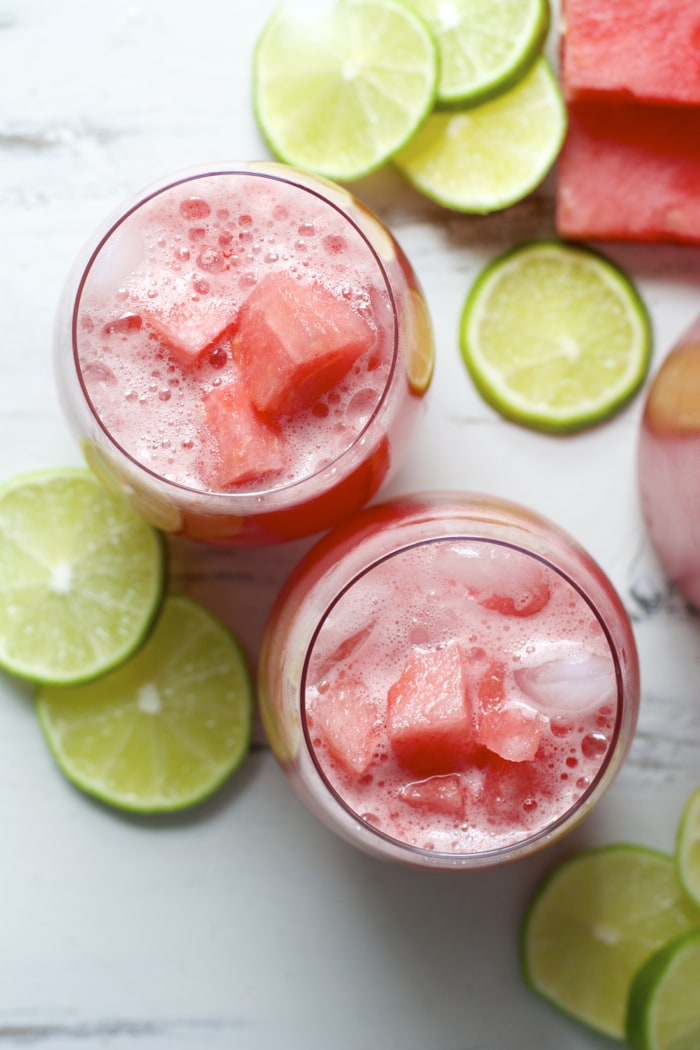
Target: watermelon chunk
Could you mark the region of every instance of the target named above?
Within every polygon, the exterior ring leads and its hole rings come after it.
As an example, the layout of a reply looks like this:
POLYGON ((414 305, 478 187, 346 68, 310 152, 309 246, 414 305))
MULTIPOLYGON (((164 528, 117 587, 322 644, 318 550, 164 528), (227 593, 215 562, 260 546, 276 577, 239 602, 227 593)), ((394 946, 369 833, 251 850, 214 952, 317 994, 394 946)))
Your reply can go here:
POLYGON ((241 307, 235 340, 235 353, 252 400, 258 410, 265 413, 290 414, 313 406, 319 397, 337 384, 350 369, 356 360, 372 346, 375 340, 374 329, 356 312, 351 303, 317 283, 304 282, 280 273, 271 273, 260 281, 241 307))
POLYGON ((543 720, 536 710, 524 704, 511 700, 506 696, 504 667, 497 662, 493 662, 481 673, 476 691, 478 700, 476 736, 478 743, 490 751, 511 762, 531 761, 535 756, 539 747, 543 724, 543 720))
POLYGON ((696 0, 564 0, 563 7, 560 72, 566 97, 571 100, 604 97, 610 101, 646 100, 669 104, 700 104, 700 7, 696 0))
POLYGON ((282 470, 284 466, 281 441, 277 428, 256 412, 239 381, 213 388, 204 401, 207 433, 207 440, 216 447, 204 458, 209 472, 208 483, 213 490, 224 490, 233 486, 262 480, 282 470))
POLYGON ((700 107, 669 107, 627 103, 582 102, 570 104, 568 133, 558 163, 556 222, 560 236, 573 239, 593 238, 638 241, 700 242, 700 107))
POLYGON ((367 770, 381 742, 385 715, 385 704, 370 692, 360 675, 342 670, 324 683, 323 692, 318 692, 310 706, 309 721, 313 735, 318 735, 331 753, 347 773, 354 777, 360 776, 367 770))
POLYGON ((403 786, 397 793, 398 799, 417 809, 452 817, 458 820, 463 820, 465 815, 465 794, 461 779, 456 773, 447 775, 430 777, 424 780, 413 782, 403 786))
POLYGON ((400 766, 424 776, 454 772, 462 766, 474 747, 474 730, 472 709, 467 687, 462 650, 455 642, 441 648, 417 651, 409 657, 399 678, 391 687, 388 694, 387 729, 391 746, 400 766))
POLYGON ((138 313, 171 355, 180 365, 186 367, 195 363, 219 340, 231 334, 236 322, 237 310, 228 272, 200 277, 199 288, 207 291, 198 293, 195 275, 177 276, 165 270, 149 283, 149 291, 158 293, 151 297, 144 297, 137 305, 138 313))

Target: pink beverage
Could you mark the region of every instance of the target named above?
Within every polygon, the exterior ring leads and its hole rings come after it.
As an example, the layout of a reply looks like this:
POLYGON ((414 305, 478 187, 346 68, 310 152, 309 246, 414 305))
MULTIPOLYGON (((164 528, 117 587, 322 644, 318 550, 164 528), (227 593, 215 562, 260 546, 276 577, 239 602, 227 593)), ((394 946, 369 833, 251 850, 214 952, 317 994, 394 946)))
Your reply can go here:
POLYGON ((638 475, 642 509, 653 544, 664 569, 694 606, 700 606, 700 319, 693 324, 667 356, 650 387, 643 416, 638 448, 638 475))
POLYGON ((342 188, 278 164, 259 163, 196 170, 147 189, 100 233, 78 264, 59 311, 57 330, 58 375, 66 411, 92 467, 111 485, 124 490, 152 523, 170 532, 213 543, 243 545, 277 542, 323 530, 367 503, 404 455, 431 377, 433 349, 430 319, 414 274, 403 253, 380 221, 342 188))
POLYGON ((602 796, 620 768, 634 733, 639 703, 639 675, 636 649, 629 620, 613 587, 596 563, 557 526, 522 508, 489 498, 452 493, 412 497, 367 509, 322 539, 295 570, 274 607, 262 647, 259 681, 262 717, 272 748, 299 795, 312 812, 346 840, 377 856, 423 867, 454 869, 486 866, 530 854, 572 828, 602 796))

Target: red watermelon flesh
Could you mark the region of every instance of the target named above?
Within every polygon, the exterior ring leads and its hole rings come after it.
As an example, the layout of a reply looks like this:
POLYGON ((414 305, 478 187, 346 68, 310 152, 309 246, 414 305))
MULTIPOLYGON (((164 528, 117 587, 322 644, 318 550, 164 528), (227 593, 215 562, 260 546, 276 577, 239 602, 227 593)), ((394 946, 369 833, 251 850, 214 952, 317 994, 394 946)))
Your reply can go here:
POLYGON ((271 474, 280 472, 285 464, 278 429, 257 413, 240 383, 233 382, 212 389, 204 401, 208 443, 213 443, 214 447, 207 449, 203 458, 209 471, 209 485, 214 490, 224 490, 235 485, 263 480, 271 474))
POLYGON ((477 742, 490 751, 511 762, 532 761, 538 750, 542 731, 543 721, 536 711, 523 704, 510 700, 506 694, 504 667, 497 662, 491 662, 481 670, 476 692, 477 698, 477 742))
POLYGON ((400 766, 426 777, 454 772, 462 766, 474 747, 473 715, 467 688, 463 653, 457 644, 451 643, 443 647, 430 650, 418 650, 409 657, 399 678, 391 687, 388 694, 387 729, 392 749, 400 766))
POLYGON ((700 104, 700 5, 697 0, 563 0, 560 68, 563 88, 568 99, 580 99, 604 96, 611 101, 642 100, 671 104, 700 104))
POLYGON ((349 301, 320 284, 307 282, 275 272, 260 281, 241 307, 235 338, 235 353, 252 400, 258 411, 275 414, 290 414, 313 406, 317 399, 340 381, 358 358, 372 346, 375 340, 375 331, 360 315, 349 301))
POLYGON ((355 777, 363 774, 370 764, 381 741, 385 712, 385 704, 372 695, 359 674, 342 670, 323 683, 323 691, 312 705, 309 714, 309 724, 313 735, 321 737, 326 747, 347 773, 355 777))
POLYGON ((398 798, 413 808, 453 817, 458 820, 463 820, 465 815, 465 793, 460 776, 454 774, 430 777, 424 780, 413 782, 402 787, 398 793, 398 798))
POLYGON ((660 106, 635 103, 578 102, 569 104, 569 125, 566 140, 558 161, 556 220, 559 236, 574 239, 606 239, 700 243, 700 107, 660 106))

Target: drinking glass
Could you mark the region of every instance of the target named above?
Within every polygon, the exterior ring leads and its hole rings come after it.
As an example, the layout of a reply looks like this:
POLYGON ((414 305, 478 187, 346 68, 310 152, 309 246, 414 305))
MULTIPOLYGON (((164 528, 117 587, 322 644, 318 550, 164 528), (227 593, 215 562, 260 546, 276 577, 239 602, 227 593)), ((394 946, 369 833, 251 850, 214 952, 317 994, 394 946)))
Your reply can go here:
POLYGON ((271 747, 295 791, 313 814, 344 839, 372 855, 424 868, 473 869, 527 856, 571 830, 598 803, 620 769, 635 730, 639 701, 639 664, 629 618, 610 580, 579 544, 559 527, 526 508, 479 494, 429 493, 386 502, 367 508, 323 537, 305 556, 286 582, 268 621, 259 664, 259 694, 263 721, 271 747))

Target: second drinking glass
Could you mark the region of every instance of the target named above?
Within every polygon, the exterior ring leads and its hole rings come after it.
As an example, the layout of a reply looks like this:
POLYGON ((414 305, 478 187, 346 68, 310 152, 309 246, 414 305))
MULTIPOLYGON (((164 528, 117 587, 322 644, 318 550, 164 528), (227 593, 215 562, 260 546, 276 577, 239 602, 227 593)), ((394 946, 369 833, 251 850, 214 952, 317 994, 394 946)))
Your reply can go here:
POLYGON ((618 771, 632 740, 639 704, 639 669, 630 622, 610 581, 578 544, 553 524, 523 508, 487 497, 434 493, 383 504, 364 511, 320 540, 292 574, 272 613, 263 645, 259 681, 262 716, 273 750, 302 800, 321 820, 348 841, 374 855, 420 867, 463 869, 491 865, 531 853, 573 828, 600 798, 618 771))

